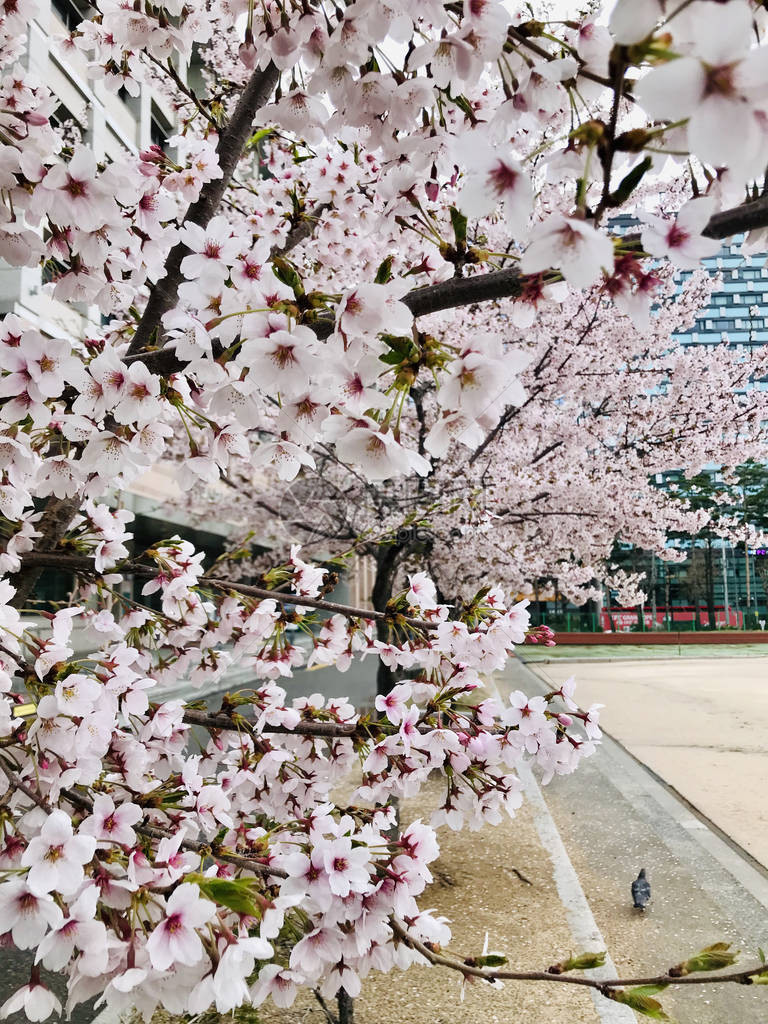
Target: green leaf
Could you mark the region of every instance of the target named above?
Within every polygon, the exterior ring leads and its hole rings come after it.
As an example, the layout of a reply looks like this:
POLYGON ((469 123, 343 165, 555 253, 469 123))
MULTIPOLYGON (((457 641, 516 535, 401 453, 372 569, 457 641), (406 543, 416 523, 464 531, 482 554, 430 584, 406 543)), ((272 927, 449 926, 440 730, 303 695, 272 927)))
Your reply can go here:
POLYGON ((758 947, 758 955, 762 963, 765 964, 766 962, 766 956, 763 949, 760 947, 758 947))
POLYGON ((609 195, 607 202, 608 207, 617 207, 624 203, 639 184, 645 174, 651 168, 652 162, 651 157, 647 156, 624 177, 615 191, 609 195))
POLYGON ((586 952, 570 958, 561 964, 563 971, 595 969, 601 967, 605 964, 606 956, 606 951, 592 953, 586 952))
POLYGON ((295 267, 287 260, 282 257, 276 256, 272 260, 272 268, 273 272, 278 279, 292 289, 296 297, 304 294, 303 284, 299 275, 295 267))
POLYGON ((394 257, 390 255, 383 260, 378 269, 375 278, 375 283, 380 284, 387 284, 392 278, 392 265, 394 257))
POLYGON ((487 955, 473 958, 478 967, 501 967, 508 963, 508 960, 504 955, 492 953, 487 955))
POLYGON ((610 998, 629 1007, 639 1013, 657 1020, 668 1021, 673 1021, 666 1013, 659 1002, 646 993, 644 985, 627 990, 619 989, 610 989, 610 998))
POLYGON ((466 247, 467 231, 467 225, 468 221, 467 217, 454 207, 450 207, 450 217, 452 226, 454 233, 457 249, 462 249, 466 247))
POLYGON ((264 128, 255 132, 248 140, 247 147, 252 147, 257 146, 259 142, 273 134, 275 130, 274 128, 264 128))
POLYGON ((698 953, 680 965, 681 973, 686 974, 697 972, 716 971, 732 965, 737 961, 739 951, 731 952, 731 943, 717 942, 703 949, 698 953))
POLYGON ((260 909, 254 898, 255 891, 254 880, 250 879, 239 879, 233 880, 214 878, 208 878, 197 874, 186 876, 185 880, 193 882, 197 884, 202 894, 214 902, 238 913, 254 917, 260 917, 260 909))

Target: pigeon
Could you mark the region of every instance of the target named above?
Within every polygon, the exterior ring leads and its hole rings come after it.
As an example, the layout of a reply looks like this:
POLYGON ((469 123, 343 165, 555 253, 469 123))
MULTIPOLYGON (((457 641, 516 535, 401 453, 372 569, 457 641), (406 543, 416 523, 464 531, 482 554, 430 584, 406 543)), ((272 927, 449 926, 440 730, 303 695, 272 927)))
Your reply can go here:
POLYGON ((651 898, 651 888, 646 876, 645 869, 641 869, 636 880, 632 882, 631 888, 631 892, 635 908, 639 910, 644 911, 651 898))

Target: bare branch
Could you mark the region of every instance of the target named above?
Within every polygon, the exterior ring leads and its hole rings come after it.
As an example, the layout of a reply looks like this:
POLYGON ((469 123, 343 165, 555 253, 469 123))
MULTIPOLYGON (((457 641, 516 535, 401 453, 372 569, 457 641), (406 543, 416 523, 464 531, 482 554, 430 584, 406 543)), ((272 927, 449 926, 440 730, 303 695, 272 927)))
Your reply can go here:
POLYGON ((424 956, 431 964, 455 970, 468 978, 476 978, 488 981, 508 980, 554 982, 592 988, 609 998, 611 990, 638 986, 653 985, 718 984, 725 983, 750 984, 754 978, 768 973, 768 964, 758 964, 743 970, 722 975, 689 974, 680 977, 666 973, 651 977, 601 980, 568 974, 548 971, 523 971, 495 970, 476 966, 471 957, 461 960, 439 953, 428 945, 411 935, 397 919, 390 917, 390 926, 394 934, 403 942, 424 956))

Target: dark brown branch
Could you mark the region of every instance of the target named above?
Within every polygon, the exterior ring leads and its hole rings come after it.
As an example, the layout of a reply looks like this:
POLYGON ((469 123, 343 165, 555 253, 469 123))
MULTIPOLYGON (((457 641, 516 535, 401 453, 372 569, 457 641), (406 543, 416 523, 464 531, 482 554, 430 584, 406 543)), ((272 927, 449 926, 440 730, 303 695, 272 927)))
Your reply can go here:
MULTIPOLYGON (((259 874, 284 878, 288 877, 286 872, 279 868, 274 868, 248 857, 220 850, 206 843, 189 839, 183 839, 180 844, 181 848, 200 854, 204 856, 208 855, 218 860, 224 861, 259 874)), ((175 837, 175 833, 157 826, 149 825, 137 825, 135 830, 149 838, 160 839, 175 837)))
MULTIPOLYGON (((275 87, 279 77, 279 70, 271 62, 264 71, 255 71, 241 93, 232 117, 220 136, 216 151, 223 176, 205 183, 197 201, 191 205, 184 219, 184 223, 205 227, 217 211, 251 131, 254 117, 259 108, 265 104, 275 87)), ((153 286, 146 306, 127 354, 133 355, 147 348, 164 314, 174 306, 182 276, 180 266, 189 249, 180 241, 171 250, 165 263, 165 276, 153 286)))
POLYGON ((333 208, 331 203, 323 203, 306 213, 295 227, 290 231, 283 244, 272 248, 270 256, 285 256, 303 242, 310 238, 322 215, 333 208))
MULTIPOLYGON (((435 630, 439 624, 394 613, 363 609, 321 599, 306 597, 212 577, 204 577, 200 582, 200 586, 208 586, 262 599, 272 599, 281 604, 293 604, 344 615, 348 618, 365 619, 382 619, 390 621, 399 621, 415 629, 424 630, 435 630)), ((41 552, 33 551, 22 556, 22 565, 37 568, 56 568, 78 573, 95 574, 93 557, 53 552, 41 552)), ((157 567, 137 562, 125 562, 109 570, 149 578, 159 575, 163 571, 157 567)))
MULTIPOLYGON (((62 499, 51 496, 45 506, 44 513, 37 527, 41 536, 35 540, 36 551, 41 553, 53 551, 63 537, 82 505, 82 494, 62 499)), ((40 569, 22 565, 21 570, 10 579, 16 591, 11 604, 19 609, 25 605, 41 573, 40 569)))
MULTIPOLYGON (((463 278, 456 278, 415 289, 405 295, 403 301, 417 318, 435 312, 503 298, 517 298, 522 292, 524 277, 515 266, 505 269, 463 278)), ((751 202, 714 215, 703 232, 705 236, 719 239, 747 231, 768 227, 768 195, 751 202)), ((140 355, 144 362, 154 373, 169 374, 181 370, 186 364, 170 349, 140 355)), ((335 319, 330 316, 325 316, 309 324, 319 339, 327 338, 334 331, 335 319)), ((622 238, 622 248, 626 251, 642 252, 639 235, 629 235, 622 238)), ((294 230, 299 243, 307 238, 310 233, 301 222, 294 230)), ((137 357, 133 345, 126 361, 130 363, 137 357)), ((288 242, 282 251, 288 252, 288 242)), ((221 349, 213 354, 221 355, 221 349)))
MULTIPOLYGON (((264 734, 281 734, 335 738, 349 737, 369 731, 357 723, 342 723, 330 721, 302 721, 294 728, 283 726, 266 725, 263 730, 264 734)), ((186 723, 209 729, 236 731, 242 726, 251 733, 254 723, 242 716, 232 717, 225 714, 212 714, 186 707, 183 718, 186 723)))
MULTIPOLYGON (((210 855, 216 858, 264 875, 272 875, 283 878, 287 877, 286 872, 278 868, 272 868, 260 862, 244 856, 217 849, 206 843, 190 839, 183 839, 180 844, 181 848, 204 856, 210 855)), ((135 831, 148 838, 157 839, 174 838, 176 833, 155 825, 142 823, 135 826, 135 831)), ((93 803, 91 798, 74 790, 62 789, 61 794, 66 799, 77 806, 84 808, 90 813, 93 809, 93 803)), ((33 794, 25 790, 30 798, 35 799, 33 794)), ((39 804, 50 810, 47 804, 43 803, 39 804)))
POLYGON ((713 215, 708 224, 702 233, 707 237, 715 239, 722 239, 732 235, 768 227, 768 196, 764 196, 753 201, 713 215))
POLYGON ((37 793, 30 787, 11 769, 7 766, 2 758, 0 758, 0 769, 6 776, 11 786, 25 795, 35 804, 50 813, 51 807, 44 797, 37 793))

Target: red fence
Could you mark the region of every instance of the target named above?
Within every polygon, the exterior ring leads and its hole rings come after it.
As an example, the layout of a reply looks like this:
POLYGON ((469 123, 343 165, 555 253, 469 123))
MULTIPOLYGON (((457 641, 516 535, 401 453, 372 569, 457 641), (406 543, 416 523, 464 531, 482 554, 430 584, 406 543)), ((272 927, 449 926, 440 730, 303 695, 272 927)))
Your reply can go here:
MULTIPOLYGON (((692 605, 670 609, 660 608, 655 611, 655 628, 673 628, 676 623, 684 624, 698 622, 709 627, 709 615, 705 607, 697 611, 692 605)), ((628 632, 637 628, 639 621, 638 609, 618 608, 614 610, 603 609, 600 613, 600 623, 603 631, 620 632, 628 632)), ((743 628, 743 612, 720 606, 714 609, 716 627, 721 628, 726 625, 736 628, 743 628)), ((654 614, 650 611, 644 611, 644 629, 649 630, 654 629, 654 614)))
POLYGON ((698 632, 688 631, 682 632, 672 631, 602 633, 576 632, 561 632, 554 634, 557 645, 639 645, 740 644, 761 643, 768 644, 768 631, 751 631, 706 631, 698 632))

